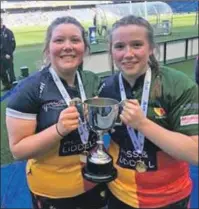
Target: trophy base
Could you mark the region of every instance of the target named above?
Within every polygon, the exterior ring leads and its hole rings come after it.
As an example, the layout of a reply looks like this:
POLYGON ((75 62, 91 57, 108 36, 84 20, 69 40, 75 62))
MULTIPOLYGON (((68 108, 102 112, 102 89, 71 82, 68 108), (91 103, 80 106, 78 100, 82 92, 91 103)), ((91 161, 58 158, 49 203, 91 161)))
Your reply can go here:
POLYGON ((91 173, 90 173, 86 167, 87 166, 83 167, 82 172, 83 177, 87 180, 94 183, 107 183, 113 181, 117 176, 117 170, 113 167, 111 171, 111 173, 107 174, 99 175, 91 173))

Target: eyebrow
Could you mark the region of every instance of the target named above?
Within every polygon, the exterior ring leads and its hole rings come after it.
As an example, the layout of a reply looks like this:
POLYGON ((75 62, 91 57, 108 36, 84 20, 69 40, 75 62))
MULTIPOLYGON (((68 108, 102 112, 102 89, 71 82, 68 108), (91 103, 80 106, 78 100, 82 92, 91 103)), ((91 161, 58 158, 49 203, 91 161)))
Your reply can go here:
MULTIPOLYGON (((54 38, 65 38, 65 36, 63 35, 55 35, 54 38)), ((74 35, 70 36, 70 38, 81 38, 81 36, 79 35, 74 35)))
MULTIPOLYGON (((131 40, 130 43, 135 42, 143 42, 143 40, 136 39, 138 40, 131 40)), ((117 44, 125 43, 125 41, 116 41, 112 43, 117 44)))

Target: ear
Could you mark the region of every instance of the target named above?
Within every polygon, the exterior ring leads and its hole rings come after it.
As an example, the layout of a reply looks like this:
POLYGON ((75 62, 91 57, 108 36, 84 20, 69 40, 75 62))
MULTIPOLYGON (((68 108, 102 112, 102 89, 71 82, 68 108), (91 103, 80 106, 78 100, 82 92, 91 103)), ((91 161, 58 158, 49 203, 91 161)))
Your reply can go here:
POLYGON ((47 48, 44 53, 47 60, 51 59, 49 58, 50 54, 50 52, 48 48, 47 48))
POLYGON ((47 48, 45 52, 46 56, 49 56, 49 48, 47 48))
POLYGON ((149 51, 149 55, 155 54, 154 53, 154 49, 150 47, 149 51))

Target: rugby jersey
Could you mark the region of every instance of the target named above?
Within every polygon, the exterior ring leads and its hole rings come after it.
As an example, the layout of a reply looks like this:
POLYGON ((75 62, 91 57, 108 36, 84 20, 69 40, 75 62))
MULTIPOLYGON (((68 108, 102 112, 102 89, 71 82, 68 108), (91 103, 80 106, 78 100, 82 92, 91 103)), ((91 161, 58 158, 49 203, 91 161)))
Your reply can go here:
MULTIPOLYGON (((78 131, 76 129, 66 136, 53 148, 42 156, 36 159, 32 159, 28 160, 26 171, 27 173, 27 179, 30 190, 34 193, 38 195, 54 198, 63 198, 76 196, 89 190, 96 185, 87 181, 82 177, 81 170, 84 163, 80 161, 80 154, 84 151, 84 147, 81 141, 78 131)), ((67 107, 67 106, 53 80, 48 68, 42 70, 27 78, 20 83, 13 95, 10 97, 7 105, 6 114, 11 117, 27 119, 33 119, 37 121, 36 134, 58 122, 60 112, 67 107)), ((100 80, 94 73, 87 71, 81 71, 80 74, 87 98, 90 98, 96 95, 100 80)), ((75 82, 76 84, 74 88, 68 86, 64 80, 61 80, 68 92, 71 98, 78 97, 80 98, 80 94, 76 78, 75 82)), ((97 135, 93 132, 90 132, 88 144, 86 144, 86 150, 91 150, 96 144, 97 135)))
MULTIPOLYGON (((135 151, 135 150, 127 131, 126 126, 122 125, 123 126, 115 126, 115 132, 110 133, 112 139, 110 145, 109 152, 114 160, 114 165, 118 172, 118 178, 109 183, 109 189, 117 198, 126 204, 136 208, 153 208, 162 207, 178 201, 186 197, 191 193, 192 183, 189 174, 189 165, 185 161, 174 159, 146 138, 145 139, 143 154, 139 155, 135 151), (140 173, 135 170, 136 163, 140 156, 148 167, 146 172, 140 173)), ((160 98, 152 99, 150 91, 147 116, 148 118, 161 126, 169 130, 187 135, 198 135, 198 88, 196 84, 184 74, 178 71, 171 69, 162 67, 159 75, 161 79, 162 96, 160 98)), ((101 86, 99 96, 112 98, 121 101, 119 85, 119 75, 118 73, 106 79, 101 86)), ((137 80, 133 88, 131 88, 127 81, 123 78, 124 87, 127 99, 138 99, 140 104, 144 79, 145 75, 141 75, 137 80)), ((156 75, 152 70, 152 77, 151 90, 153 87, 156 75)))

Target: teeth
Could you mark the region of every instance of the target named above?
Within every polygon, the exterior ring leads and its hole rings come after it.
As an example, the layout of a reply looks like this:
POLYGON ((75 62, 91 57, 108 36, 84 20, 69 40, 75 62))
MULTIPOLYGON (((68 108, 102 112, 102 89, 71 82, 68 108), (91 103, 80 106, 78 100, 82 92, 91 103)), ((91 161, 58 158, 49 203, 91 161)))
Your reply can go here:
POLYGON ((65 57, 68 58, 66 57, 70 58, 74 58, 74 55, 64 55, 59 57, 63 58, 65 57))

